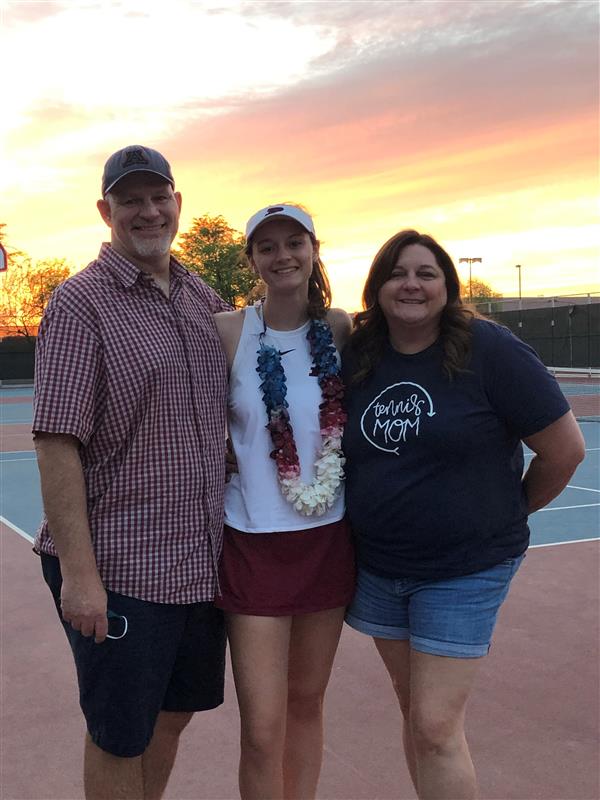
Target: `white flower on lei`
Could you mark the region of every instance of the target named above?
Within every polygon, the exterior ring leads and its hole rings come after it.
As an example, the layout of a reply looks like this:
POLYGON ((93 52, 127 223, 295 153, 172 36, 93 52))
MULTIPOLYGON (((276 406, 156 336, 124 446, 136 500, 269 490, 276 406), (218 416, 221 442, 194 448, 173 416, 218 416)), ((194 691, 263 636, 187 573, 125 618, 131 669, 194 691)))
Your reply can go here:
POLYGON ((341 448, 341 431, 336 430, 334 435, 325 437, 317 459, 314 464, 315 470, 315 480, 310 484, 303 484, 299 477, 281 478, 280 483, 282 493, 298 512, 306 516, 315 515, 319 516, 325 513, 333 504, 336 498, 337 491, 344 478, 343 466, 345 461, 341 448))

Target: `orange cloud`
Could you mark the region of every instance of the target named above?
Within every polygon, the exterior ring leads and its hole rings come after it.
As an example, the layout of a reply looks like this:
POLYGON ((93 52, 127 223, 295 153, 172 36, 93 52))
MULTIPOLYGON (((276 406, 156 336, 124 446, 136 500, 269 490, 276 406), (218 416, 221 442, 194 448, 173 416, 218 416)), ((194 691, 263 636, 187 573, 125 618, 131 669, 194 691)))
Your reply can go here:
MULTIPOLYGON (((460 257, 469 246, 485 256, 484 276, 509 287, 514 280, 514 258, 527 263, 526 276, 556 286, 564 274, 583 283, 594 262, 592 210, 597 192, 598 18, 596 6, 584 0, 552 3, 410 2, 324 2, 232 4, 213 9, 225 28, 234 22, 239 37, 211 50, 210 68, 187 47, 185 60, 169 56, 156 73, 141 67, 122 83, 106 80, 93 48, 77 67, 77 92, 39 92, 37 104, 24 104, 19 125, 6 141, 2 178, 12 177, 5 220, 16 245, 38 257, 66 256, 81 264, 91 259, 106 232, 94 209, 103 162, 112 150, 135 141, 159 148, 170 159, 184 198, 182 229, 202 213, 222 214, 240 230, 250 212, 269 202, 292 198, 308 205, 314 213, 335 284, 353 306, 371 256, 386 237, 405 224, 425 227, 458 247, 460 257), (295 71, 274 57, 273 32, 284 32, 291 59, 310 42, 317 43, 295 71), (265 65, 250 82, 243 80, 261 58, 265 65), (210 92, 226 72, 223 92, 210 92), (576 267, 570 257, 581 240, 576 267), (119 92, 119 102, 111 106, 111 91, 119 92), (263 45, 257 31, 270 31, 263 45)), ((202 53, 203 5, 174 0, 173 15, 197 33, 198 51, 202 53)), ((128 64, 149 64, 145 36, 132 38, 128 64)), ((78 6, 75 24, 94 30, 97 6, 78 6)), ((15 26, 44 23, 31 4, 31 18, 18 20, 9 4, 15 26)), ((158 37, 152 13, 140 15, 139 27, 158 37)), ((61 9, 67 24, 70 3, 48 5, 51 12, 61 9)), ((39 47, 49 40, 37 29, 39 47)), ((116 4, 107 3, 105 12, 114 15, 116 4)))

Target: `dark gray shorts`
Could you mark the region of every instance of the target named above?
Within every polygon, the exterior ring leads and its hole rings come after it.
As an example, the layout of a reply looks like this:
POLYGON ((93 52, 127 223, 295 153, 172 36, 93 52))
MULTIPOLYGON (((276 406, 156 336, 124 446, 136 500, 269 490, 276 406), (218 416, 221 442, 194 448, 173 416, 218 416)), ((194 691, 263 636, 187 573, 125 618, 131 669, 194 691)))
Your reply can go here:
POLYGON ((60 609, 61 574, 59 560, 52 556, 41 554, 43 576, 51 590, 74 656, 80 692, 80 703, 92 741, 103 750, 120 757, 133 757, 143 754, 151 739, 159 711, 193 712, 215 708, 223 702, 226 636, 222 611, 209 602, 184 605, 158 604, 108 592, 108 607, 116 616, 109 620, 109 633, 118 637, 124 630, 123 616, 127 619, 127 632, 122 638, 105 640, 102 644, 96 644, 92 637, 84 637, 62 620, 60 609))

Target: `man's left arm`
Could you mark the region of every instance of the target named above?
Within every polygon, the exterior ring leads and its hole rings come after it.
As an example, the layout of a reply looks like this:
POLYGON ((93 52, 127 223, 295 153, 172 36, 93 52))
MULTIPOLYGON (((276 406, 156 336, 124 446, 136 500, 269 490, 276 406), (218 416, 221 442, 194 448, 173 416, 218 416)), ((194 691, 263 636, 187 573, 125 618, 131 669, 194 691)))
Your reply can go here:
POLYGON ((107 615, 107 596, 97 568, 88 519, 85 481, 79 454, 80 443, 75 437, 67 435, 36 433, 35 444, 45 513, 60 563, 63 580, 61 592, 61 609, 63 619, 85 636, 94 636, 97 643, 104 641, 108 630, 107 615))

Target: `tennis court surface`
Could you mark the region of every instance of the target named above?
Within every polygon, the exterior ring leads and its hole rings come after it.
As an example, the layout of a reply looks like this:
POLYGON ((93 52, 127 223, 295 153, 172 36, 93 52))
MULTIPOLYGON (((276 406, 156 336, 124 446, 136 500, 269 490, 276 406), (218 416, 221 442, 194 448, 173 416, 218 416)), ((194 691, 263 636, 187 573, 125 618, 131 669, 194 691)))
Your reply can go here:
MULTIPOLYGON (((467 731, 478 774, 482 800, 598 800, 600 793, 598 749, 600 709, 599 648, 600 381, 572 375, 561 383, 581 424, 586 441, 586 458, 563 493, 551 505, 531 518, 532 545, 502 611, 492 651, 484 661, 468 710, 467 731)), ((81 770, 84 730, 78 705, 74 666, 30 543, 42 513, 38 477, 30 434, 31 387, 0 388, 0 466, 2 477, 0 531, 1 560, 2 704, 0 800, 80 800, 83 796, 81 770)), ((370 639, 345 626, 326 700, 326 748, 318 796, 324 800, 383 800, 415 798, 401 752, 399 712, 393 691, 370 639)), ((236 798, 239 725, 232 677, 228 669, 225 704, 218 710, 197 715, 184 735, 175 769, 166 793, 167 800, 232 800, 236 798)))

